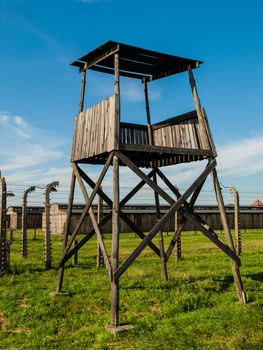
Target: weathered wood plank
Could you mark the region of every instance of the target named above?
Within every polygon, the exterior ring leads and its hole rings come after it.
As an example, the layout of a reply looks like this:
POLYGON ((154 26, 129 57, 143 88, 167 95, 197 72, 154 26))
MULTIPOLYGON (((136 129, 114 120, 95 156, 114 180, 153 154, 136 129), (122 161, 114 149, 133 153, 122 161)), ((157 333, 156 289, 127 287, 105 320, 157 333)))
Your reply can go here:
POLYGON ((171 154, 175 154, 188 155, 186 154, 194 155, 198 155, 207 157, 212 156, 212 151, 210 150, 190 149, 185 148, 181 148, 165 147, 157 145, 153 146, 147 145, 124 144, 120 144, 120 149, 123 150, 141 152, 154 152, 171 154))

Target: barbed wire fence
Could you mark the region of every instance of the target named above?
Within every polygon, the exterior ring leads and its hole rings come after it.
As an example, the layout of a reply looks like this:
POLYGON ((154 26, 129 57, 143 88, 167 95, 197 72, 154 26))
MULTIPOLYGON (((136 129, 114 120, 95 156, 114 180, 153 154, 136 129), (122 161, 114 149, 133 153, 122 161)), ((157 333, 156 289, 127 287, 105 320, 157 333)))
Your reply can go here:
MULTIPOLYGON (((62 235, 65 218, 65 213, 57 216, 50 214, 50 218, 46 218, 47 207, 45 190, 49 184, 38 183, 33 185, 29 183, 11 182, 6 181, 7 189, 4 191, 12 195, 3 197, 3 191, 0 191, 0 203, 5 203, 7 211, 6 217, 2 213, 1 220, 1 242, 5 242, 7 261, 9 256, 8 247, 12 244, 14 237, 14 229, 17 233, 16 238, 20 235, 21 245, 21 252, 23 252, 23 242, 27 244, 25 237, 25 231, 30 230, 31 234, 30 239, 37 240, 37 232, 41 231, 44 233, 43 240, 44 251, 43 260, 47 268, 51 266, 51 238, 48 236, 50 233, 62 235), (26 201, 27 211, 26 217, 22 219, 23 215, 23 206, 25 197, 25 193, 28 189, 32 189, 27 193, 29 194, 26 201), (52 225, 47 229, 51 232, 47 233, 46 219, 52 225), (16 216, 16 224, 12 220, 12 215, 16 216), (46 204, 46 210, 43 209, 46 204)), ((145 186, 128 204, 133 205, 154 207, 154 193, 149 187, 145 186)), ((69 190, 69 185, 62 184, 57 187, 57 192, 51 192, 48 206, 49 210, 53 204, 67 205, 69 190)), ((239 197, 240 205, 250 206, 252 202, 263 197, 263 192, 251 191, 248 189, 239 189, 239 197)), ((201 206, 217 205, 213 189, 208 188, 203 189, 196 205, 201 206)), ((229 191, 229 186, 225 186, 221 184, 223 194, 226 205, 234 206, 234 200, 233 196, 229 191)), ((80 191, 77 187, 73 205, 77 206, 85 205, 85 203, 80 191)), ((133 186, 122 186, 121 199, 132 190, 133 186)), ((112 187, 109 185, 104 185, 102 190, 110 197, 112 197, 112 187)), ((82 229, 83 233, 91 229, 90 223, 85 222, 82 229)), ((170 223, 162 230, 170 232, 175 223, 170 223)), ((173 196, 169 188, 163 187, 164 191, 173 196)), ((178 258, 179 260, 181 256, 181 247, 179 246, 178 258)), ((98 203, 98 197, 94 201, 95 207, 98 203)), ((140 220, 134 215, 133 220, 140 220)), ((167 203, 160 201, 161 206, 167 203)), ((76 265, 78 257, 74 257, 76 265)), ((182 191, 186 190, 182 187, 182 191)))

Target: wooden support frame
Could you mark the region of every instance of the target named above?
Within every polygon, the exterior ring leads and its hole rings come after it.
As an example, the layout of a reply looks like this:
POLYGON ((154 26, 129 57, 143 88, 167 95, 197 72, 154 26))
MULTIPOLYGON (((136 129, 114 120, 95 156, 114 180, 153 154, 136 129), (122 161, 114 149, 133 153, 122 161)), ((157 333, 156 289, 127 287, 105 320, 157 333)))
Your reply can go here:
MULTIPOLYGON (((107 164, 102 170, 97 183, 93 182, 85 172, 80 168, 78 164, 73 164, 74 175, 78 182, 85 200, 86 206, 84 210, 86 217, 87 213, 87 208, 92 221, 93 229, 75 246, 70 250, 71 245, 69 243, 65 245, 66 248, 60 262, 60 268, 64 269, 65 262, 72 256, 96 233, 99 243, 105 264, 108 271, 112 286, 112 315, 111 326, 116 327, 120 326, 119 313, 119 282, 120 278, 144 249, 148 245, 158 256, 162 256, 161 250, 151 241, 160 231, 169 218, 177 212, 181 214, 181 219, 174 235, 167 249, 164 253, 165 264, 168 261, 177 240, 180 235, 187 220, 192 221, 200 231, 218 247, 222 251, 231 258, 232 265, 232 269, 239 298, 242 302, 246 302, 245 295, 239 273, 240 260, 231 246, 228 240, 228 245, 222 242, 215 233, 204 221, 199 215, 194 212, 193 207, 209 174, 214 174, 216 165, 216 160, 211 158, 203 171, 182 195, 159 168, 152 169, 148 175, 144 173, 121 152, 116 150, 109 156, 107 164), (149 186, 171 206, 167 213, 158 219, 156 224, 146 236, 120 209, 146 184, 149 186), (119 265, 119 219, 124 220, 142 240, 135 250, 119 265), (140 182, 121 200, 119 198, 119 160, 124 163, 140 178, 140 182), (106 215, 97 223, 91 204, 97 193, 108 205, 113 211, 106 215), (113 186, 115 194, 112 201, 100 187, 107 170, 112 163, 115 170, 113 173, 113 186), (113 230, 111 259, 110 260, 105 248, 101 232, 101 228, 112 217, 112 230, 113 230), (176 195, 177 201, 163 190, 154 178, 157 174, 164 183, 176 195), (90 198, 85 187, 84 182, 93 189, 90 198)), ((72 236, 71 243, 73 242, 72 236)))
MULTIPOLYGON (((167 142, 168 138, 172 138, 172 127, 170 134, 160 142, 153 133, 159 134, 160 125, 151 126, 151 121, 147 82, 173 73, 173 68, 167 70, 165 66, 163 71, 151 72, 149 67, 143 63, 139 68, 136 59, 131 65, 129 57, 122 57, 121 43, 101 52, 101 48, 85 56, 81 60, 87 63, 75 62, 82 72, 82 80, 79 112, 83 111, 86 78, 86 69, 92 69, 108 73, 114 73, 114 96, 110 98, 110 103, 111 118, 103 119, 102 124, 108 127, 104 135, 109 131, 111 136, 110 147, 102 150, 98 147, 94 147, 94 151, 72 159, 72 181, 69 199, 69 205, 63 247, 63 253, 60 261, 59 278, 57 291, 61 291, 65 263, 86 243, 96 234, 98 245, 98 249, 102 256, 111 282, 111 327, 116 328, 120 327, 119 306, 119 283, 121 277, 147 246, 161 259, 163 279, 168 280, 167 262, 176 244, 187 221, 193 222, 197 228, 223 252, 230 257, 236 289, 240 300, 246 303, 246 298, 239 272, 240 260, 236 253, 226 217, 223 200, 216 172, 216 150, 205 111, 201 106, 192 70, 198 62, 188 62, 178 70, 188 71, 189 80, 196 109, 194 123, 198 122, 198 126, 195 130, 198 134, 193 143, 185 144, 192 148, 185 147, 178 136, 179 143, 167 142), (131 132, 128 138, 128 126, 124 129, 120 122, 120 75, 134 77, 133 73, 127 71, 132 67, 142 69, 146 67, 150 76, 143 76, 148 136, 143 126, 137 134, 131 132), (125 214, 122 208, 144 185, 148 185, 154 192, 156 212, 156 223, 147 235, 125 214), (215 232, 194 210, 194 205, 209 174, 213 175, 214 187, 227 240, 227 244, 221 241, 215 232), (180 192, 161 171, 158 167, 183 162, 195 161, 208 158, 208 163, 206 167, 184 193, 180 192), (122 219, 142 240, 126 259, 119 263, 120 219, 122 219), (69 228, 76 179, 84 198, 86 205, 70 239, 69 228), (119 168, 123 165, 127 166, 135 175, 139 177, 140 181, 124 198, 120 200, 120 183, 119 168), (162 231, 163 227, 174 214, 180 214, 180 220, 166 251, 162 231), (105 164, 96 183, 92 180, 80 166, 81 163, 105 164), (111 212, 103 217, 95 217, 92 205, 95 196, 99 196, 109 207, 111 212), (103 239, 102 226, 112 218, 112 237, 111 256, 107 253, 103 239), (111 164, 113 169, 112 178, 113 197, 109 198, 100 186, 111 164), (73 244, 87 215, 89 215, 93 228, 77 244, 73 244), (166 200, 170 207, 162 217, 160 209, 160 199, 166 200), (164 191, 160 185, 161 180, 172 191, 173 197, 164 191), (144 166, 153 168, 147 176, 139 167, 144 166), (159 248, 154 244, 152 239, 159 234, 159 248), (88 196, 87 185, 93 190, 88 196)), ((101 117, 105 100, 102 105, 96 105, 96 116, 101 117)), ((186 135, 193 135, 193 129, 188 128, 192 120, 186 122, 186 135)), ((91 117, 84 120, 99 126, 99 118, 95 123, 91 117)), ((83 135, 85 127, 80 123, 79 135, 83 135)), ((174 129, 174 139, 178 133, 174 129)), ((166 125, 172 120, 165 120, 166 125)), ((139 69, 136 74, 140 76, 139 69)), ((76 139, 78 134, 75 129, 76 139)))
MULTIPOLYGON (((103 201, 101 197, 102 196, 98 196, 97 211, 97 223, 99 224, 103 216, 103 201)), ((104 262, 103 255, 100 247, 98 239, 97 240, 97 268, 106 266, 104 264, 104 262)), ((103 234, 102 229, 101 227, 101 231, 102 241, 103 239, 103 234)))
MULTIPOLYGON (((144 87, 145 103, 146 109, 147 127, 148 133, 149 145, 152 146, 154 145, 151 121, 150 110, 148 92, 148 87, 146 79, 144 79, 144 87)), ((161 261, 162 271, 162 275, 164 282, 168 281, 168 274, 166 261, 165 256, 165 250, 164 243, 163 234, 162 230, 160 230, 159 235, 159 245, 161 261)), ((160 202, 158 192, 154 191, 155 204, 156 208, 156 214, 157 220, 161 220, 160 202)), ((156 171, 157 170, 153 169, 153 180, 156 185, 157 185, 157 180, 156 171)), ((153 165, 151 161, 151 165, 153 168, 153 165)))

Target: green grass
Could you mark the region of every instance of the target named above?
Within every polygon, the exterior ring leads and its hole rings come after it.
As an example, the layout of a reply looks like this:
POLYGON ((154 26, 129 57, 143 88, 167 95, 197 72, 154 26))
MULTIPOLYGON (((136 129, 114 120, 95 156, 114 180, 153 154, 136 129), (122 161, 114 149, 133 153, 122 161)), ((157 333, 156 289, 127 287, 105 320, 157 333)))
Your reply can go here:
MULTIPOLYGON (((15 232, 15 240, 11 247, 11 259, 10 272, 0 278, 0 349, 59 349, 63 350, 72 349, 211 349, 245 349, 250 350, 263 349, 263 270, 263 230, 252 230, 242 235, 243 248, 241 273, 249 302, 246 306, 238 303, 232 277, 229 259, 222 253, 200 233, 184 232, 182 241, 183 259, 178 263, 172 255, 168 263, 169 283, 163 284, 160 274, 160 260, 147 248, 122 277, 120 282, 121 322, 135 325, 134 330, 114 336, 105 330, 110 322, 110 284, 105 269, 96 269, 96 245, 95 238, 85 245, 79 253, 79 266, 74 268, 69 261, 65 270, 65 276, 63 289, 71 293, 70 297, 49 298, 49 292, 55 289, 57 278, 56 268, 45 270, 43 262, 44 250, 43 236, 39 231, 37 240, 33 240, 30 232, 28 245, 29 255, 27 259, 21 259, 20 254, 19 232, 15 232)), ((125 258, 140 241, 131 234, 122 234, 120 243, 121 259, 125 258)), ((61 238, 53 235, 53 265, 56 266, 61 252, 61 238)), ((108 251, 110 253, 110 238, 107 234, 105 240, 108 251)), ((166 245, 171 237, 165 235, 166 245)))

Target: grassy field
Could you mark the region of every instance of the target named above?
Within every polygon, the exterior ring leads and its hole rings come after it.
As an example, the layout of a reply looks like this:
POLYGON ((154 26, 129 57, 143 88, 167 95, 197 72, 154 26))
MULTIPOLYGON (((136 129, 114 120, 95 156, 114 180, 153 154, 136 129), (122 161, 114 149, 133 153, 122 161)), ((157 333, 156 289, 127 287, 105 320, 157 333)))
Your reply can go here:
MULTIPOLYGON (((19 232, 15 232, 15 240, 11 247, 11 259, 10 272, 0 278, 0 349, 59 349, 63 350, 72 349, 211 349, 245 349, 250 350, 263 348, 263 230, 250 230, 243 234, 243 249, 241 273, 249 301, 247 305, 238 304, 231 272, 229 259, 215 247, 200 233, 185 232, 182 239, 183 259, 178 263, 172 255, 168 264, 169 280, 165 285, 161 280, 159 259, 147 248, 121 279, 121 322, 135 325, 134 330, 114 336, 105 330, 110 322, 110 284, 105 269, 96 269, 96 243, 93 239, 79 253, 79 267, 73 267, 70 262, 65 269, 64 290, 72 293, 70 297, 49 298, 49 292, 55 289, 57 278, 56 265, 61 252, 61 237, 53 236, 53 268, 45 271, 43 261, 43 236, 39 231, 36 240, 32 240, 32 233, 29 234, 29 255, 27 259, 21 259, 20 254, 19 232)), ((140 240, 132 234, 122 234, 121 239, 121 259, 126 257, 140 240)), ((106 246, 110 248, 110 237, 106 235, 106 246)), ((166 244, 171 237, 165 236, 166 244)))

